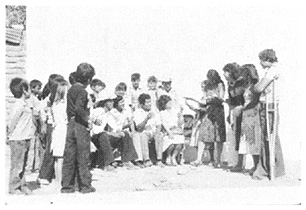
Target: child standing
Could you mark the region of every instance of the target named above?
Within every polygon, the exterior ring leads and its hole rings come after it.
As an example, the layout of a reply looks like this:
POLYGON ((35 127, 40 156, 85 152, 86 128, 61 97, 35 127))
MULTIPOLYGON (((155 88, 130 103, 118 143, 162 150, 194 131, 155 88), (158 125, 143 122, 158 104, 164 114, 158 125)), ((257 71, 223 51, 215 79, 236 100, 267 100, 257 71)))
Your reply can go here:
POLYGON ((55 179, 57 183, 59 183, 61 179, 62 166, 63 160, 63 156, 66 138, 67 126, 67 114, 66 116, 67 99, 68 83, 64 80, 57 84, 57 88, 53 90, 52 91, 55 96, 54 101, 51 101, 51 115, 53 119, 53 128, 52 135, 51 150, 53 153, 55 167, 55 179))
POLYGON ((94 104, 100 100, 100 99, 104 97, 101 94, 103 90, 104 90, 106 86, 105 83, 104 83, 99 79, 93 79, 90 84, 90 87, 93 92, 90 95, 90 100, 91 98, 90 103, 91 103, 90 107, 94 106, 94 104))
POLYGON ((39 170, 41 163, 43 149, 40 142, 41 119, 40 115, 41 113, 40 106, 40 102, 37 97, 39 96, 42 85, 42 83, 38 80, 33 80, 30 82, 31 94, 30 98, 26 100, 27 105, 31 108, 33 115, 34 128, 33 133, 34 131, 34 136, 31 140, 31 143, 28 156, 28 163, 26 169, 26 173, 29 173, 34 172, 39 170))
POLYGON ((88 100, 88 95, 86 88, 90 83, 95 73, 94 67, 87 63, 81 63, 77 68, 75 80, 77 82, 68 90, 67 97, 67 112, 68 122, 66 144, 65 144, 63 165, 62 172, 62 186, 61 193, 75 193, 75 188, 74 184, 78 173, 80 193, 88 193, 95 192, 95 188, 91 187, 92 176, 89 170, 90 160, 89 158, 90 154, 90 145, 91 141, 90 132, 92 125, 89 115, 88 100))
POLYGON ((32 111, 26 102, 26 99, 30 98, 31 92, 29 85, 27 81, 21 78, 15 78, 11 80, 10 86, 10 90, 16 100, 11 109, 9 122, 8 129, 8 139, 10 147, 11 153, 11 163, 9 183, 9 193, 12 194, 20 194, 18 193, 31 194, 32 192, 28 187, 26 183, 25 174, 25 170, 29 149, 30 145, 30 141, 34 135, 33 130, 34 126, 32 116, 32 111))
POLYGON ((131 106, 133 113, 139 106, 138 99, 140 95, 142 92, 142 90, 139 85, 140 85, 140 75, 139 73, 135 73, 131 75, 131 79, 132 87, 129 88, 129 90, 128 94, 131 101, 131 106))
POLYGON ((149 94, 151 98, 151 110, 154 111, 158 112, 157 103, 158 98, 157 87, 157 78, 154 76, 150 76, 147 81, 148 82, 147 86, 148 86, 147 94, 149 94))

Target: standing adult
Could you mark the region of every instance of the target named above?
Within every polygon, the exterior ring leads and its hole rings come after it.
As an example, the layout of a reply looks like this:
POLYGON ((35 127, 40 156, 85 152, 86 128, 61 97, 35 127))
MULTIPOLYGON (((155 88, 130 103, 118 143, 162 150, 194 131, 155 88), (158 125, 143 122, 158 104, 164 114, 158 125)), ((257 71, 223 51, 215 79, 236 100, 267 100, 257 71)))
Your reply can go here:
POLYGON ((280 139, 278 132, 279 120, 279 80, 280 72, 278 64, 277 66, 278 60, 275 51, 272 49, 265 49, 259 53, 259 57, 261 65, 265 71, 265 75, 254 87, 254 92, 262 93, 262 97, 260 99, 260 118, 261 128, 263 132, 262 135, 263 137, 261 147, 259 163, 256 170, 253 174, 253 179, 262 179, 266 177, 271 178, 269 157, 271 152, 269 149, 268 135, 267 126, 267 122, 269 122, 269 130, 272 130, 273 125, 275 124, 275 130, 273 131, 275 134, 275 177, 279 177, 285 175, 285 169, 280 139), (275 110, 273 111, 269 111, 267 117, 266 112, 267 108, 275 110), (273 95, 273 91, 275 95, 275 101, 273 95), (273 88, 273 84, 275 86, 274 91, 273 88))
MULTIPOLYGON (((230 112, 228 118, 227 118, 231 126, 234 131, 235 137, 235 149, 238 153, 239 150, 239 146, 241 133, 241 128, 242 116, 241 112, 238 116, 233 115, 235 108, 244 105, 244 99, 243 95, 244 91, 244 81, 242 76, 240 73, 240 66, 236 63, 229 63, 225 65, 223 69, 225 78, 228 82, 228 90, 229 98, 228 102, 229 106, 229 110, 230 112)), ((238 157, 238 161, 235 167, 230 170, 233 172, 239 172, 243 170, 243 155, 239 155, 238 157)))

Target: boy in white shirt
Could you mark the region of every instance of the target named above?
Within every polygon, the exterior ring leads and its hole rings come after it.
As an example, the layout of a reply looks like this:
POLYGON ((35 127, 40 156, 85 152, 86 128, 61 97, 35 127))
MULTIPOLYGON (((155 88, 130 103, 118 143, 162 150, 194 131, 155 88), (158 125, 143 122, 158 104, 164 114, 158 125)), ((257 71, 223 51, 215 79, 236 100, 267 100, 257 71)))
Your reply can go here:
POLYGON ((131 161, 137 159, 137 154, 134 147, 132 138, 128 131, 124 130, 126 126, 125 121, 126 121, 124 112, 118 112, 123 110, 122 105, 117 111, 113 109, 114 100, 122 100, 122 97, 118 98, 113 97, 109 97, 97 103, 97 108, 92 110, 93 113, 91 117, 94 125, 93 128, 93 133, 92 140, 98 149, 98 167, 107 171, 113 171, 114 167, 113 163, 115 162, 113 151, 114 149, 118 148, 121 153, 121 160, 125 168, 130 169, 135 169, 135 167, 131 161))
POLYGON ((161 132, 161 123, 160 119, 159 114, 151 110, 151 100, 150 95, 143 93, 139 96, 139 102, 140 108, 136 109, 134 113, 134 121, 136 125, 136 130, 133 141, 136 150, 138 155, 138 163, 142 161, 145 167, 149 167, 153 165, 149 157, 149 149, 148 144, 151 139, 155 139, 155 146, 157 157, 157 161, 156 165, 162 167, 165 165, 161 162, 162 158, 163 146, 163 142, 161 132))
POLYGON ((34 125, 32 117, 32 111, 26 102, 26 99, 29 99, 31 95, 31 91, 29 85, 27 81, 21 78, 15 78, 11 80, 10 89, 16 100, 14 104, 12 105, 10 114, 9 119, 7 136, 10 147, 11 160, 10 163, 11 163, 9 179, 9 194, 31 194, 32 192, 28 187, 26 183, 25 174, 25 170, 26 162, 30 145, 30 141, 34 136, 34 125))
POLYGON ((131 101, 131 105, 132 111, 135 111, 138 107, 139 109, 138 99, 139 95, 143 92, 139 85, 140 85, 140 75, 139 73, 135 73, 131 75, 131 79, 132 87, 129 88, 128 94, 131 101))

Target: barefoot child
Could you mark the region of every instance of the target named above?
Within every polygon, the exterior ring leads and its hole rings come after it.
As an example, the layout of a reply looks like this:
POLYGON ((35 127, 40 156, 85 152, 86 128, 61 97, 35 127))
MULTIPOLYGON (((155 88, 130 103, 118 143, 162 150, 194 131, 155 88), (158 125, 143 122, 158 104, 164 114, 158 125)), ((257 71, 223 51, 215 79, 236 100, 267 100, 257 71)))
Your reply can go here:
POLYGON ((11 165, 9 179, 9 194, 31 194, 31 190, 27 187, 25 176, 25 170, 30 144, 30 140, 35 136, 33 131, 34 125, 32 117, 32 111, 26 103, 26 99, 30 98, 31 92, 29 85, 27 81, 21 78, 15 78, 11 80, 10 86, 10 90, 16 100, 11 109, 8 127, 8 139, 10 147, 11 153, 11 165))

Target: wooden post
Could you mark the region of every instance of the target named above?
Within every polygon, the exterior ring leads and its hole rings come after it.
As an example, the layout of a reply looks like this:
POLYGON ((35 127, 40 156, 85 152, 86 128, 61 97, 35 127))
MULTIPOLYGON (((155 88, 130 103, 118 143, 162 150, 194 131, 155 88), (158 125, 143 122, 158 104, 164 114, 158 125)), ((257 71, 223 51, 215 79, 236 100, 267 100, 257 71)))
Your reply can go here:
POLYGON ((276 123, 278 112, 276 101, 276 95, 275 90, 276 92, 275 85, 276 80, 273 80, 271 86, 272 84, 272 95, 273 99, 272 106, 273 107, 269 108, 269 103, 267 95, 266 96, 266 118, 267 136, 269 144, 269 154, 270 174, 270 180, 273 181, 275 180, 275 143, 276 131, 277 121, 276 123), (272 128, 270 128, 270 124, 269 113, 273 114, 272 115, 272 128))

